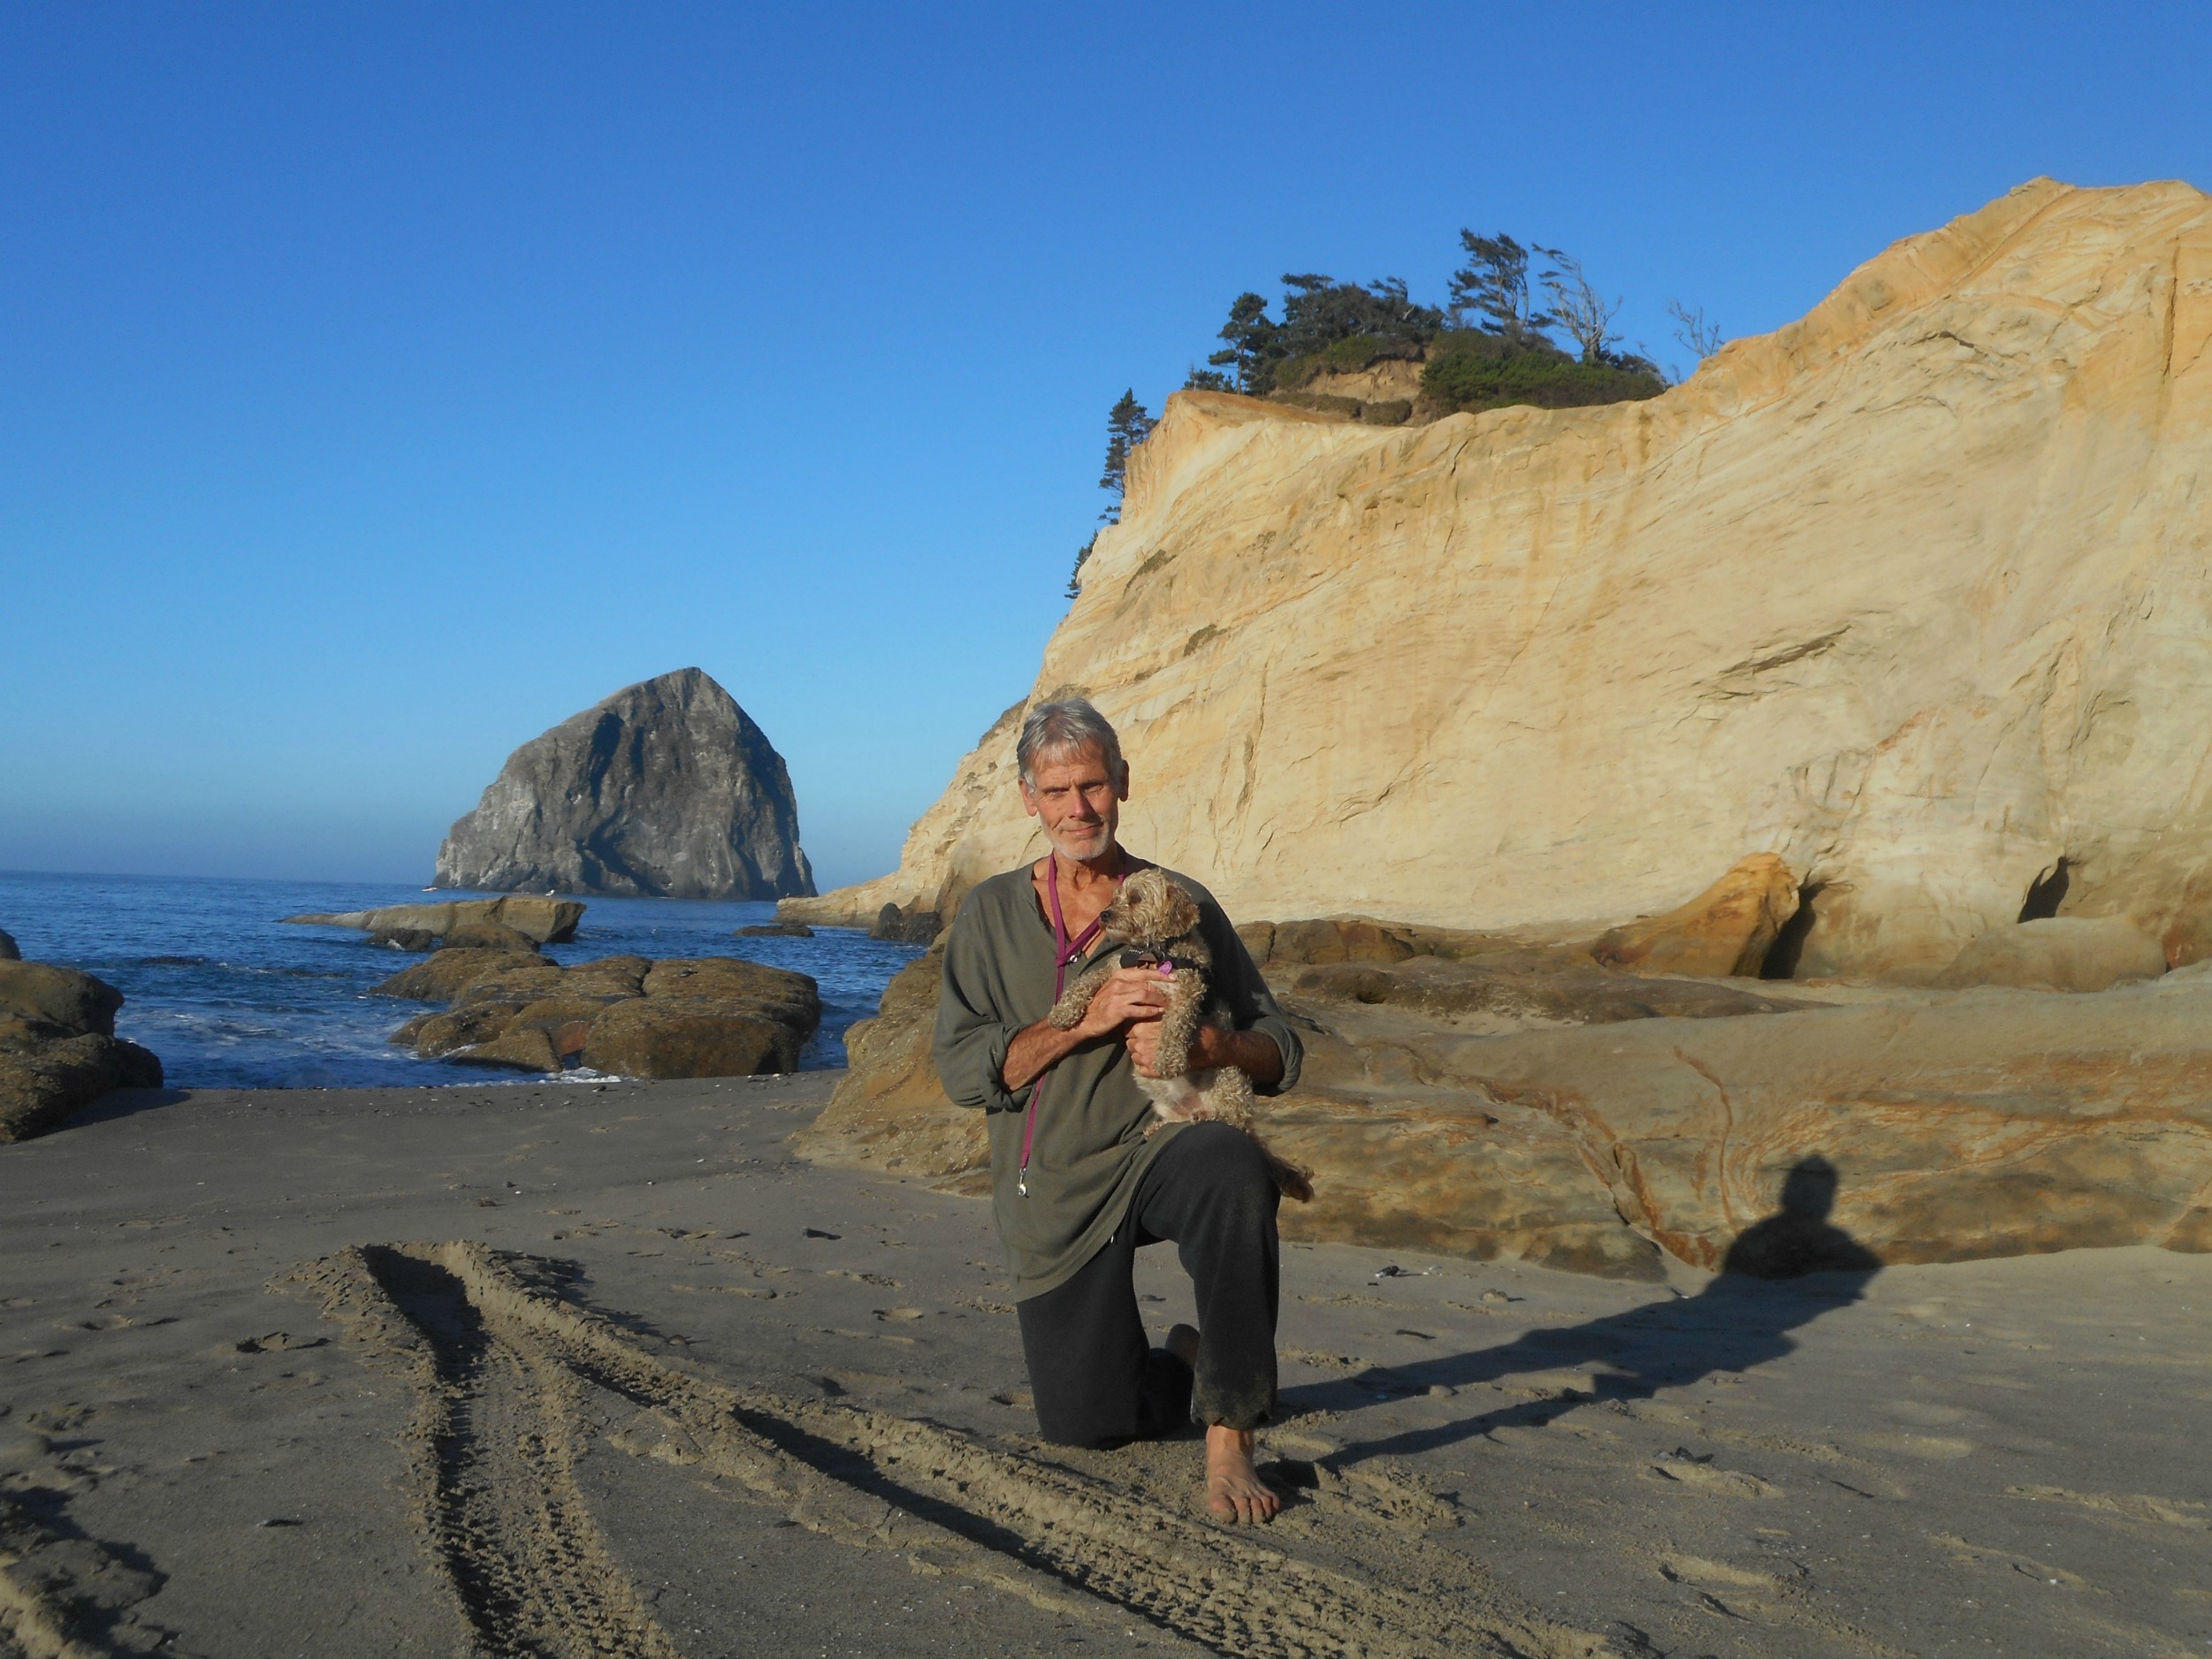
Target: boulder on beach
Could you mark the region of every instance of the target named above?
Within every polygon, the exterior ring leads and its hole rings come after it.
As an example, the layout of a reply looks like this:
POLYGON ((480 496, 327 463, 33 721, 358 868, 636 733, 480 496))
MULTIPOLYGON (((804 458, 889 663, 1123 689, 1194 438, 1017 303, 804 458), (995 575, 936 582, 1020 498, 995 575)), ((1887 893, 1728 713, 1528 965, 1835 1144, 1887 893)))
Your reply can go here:
POLYGON ((944 1190, 978 1197, 989 1193, 988 1147, 984 1114, 954 1105, 943 1092, 929 1050, 942 983, 942 949, 934 948, 894 975, 883 995, 878 1015, 849 1027, 844 1040, 849 1068, 827 1108, 799 1131, 795 1143, 808 1158, 930 1182, 944 1190))
POLYGON ((372 988, 372 994, 447 1003, 444 1012, 421 1016, 400 1027, 392 1039, 429 1059, 550 1073, 576 1064, 618 1076, 654 1078, 743 1076, 793 1070, 821 1017, 818 989, 809 976, 730 957, 652 961, 638 956, 605 957, 564 968, 540 956, 493 948, 443 949, 372 988))
POLYGON ((500 890, 545 888, 591 894, 755 900, 813 894, 813 877, 799 844, 797 804, 785 763, 765 734, 722 687, 698 668, 687 668, 626 688, 515 750, 473 811, 455 823, 438 855, 434 882, 438 887, 500 890))
POLYGON ((125 1001, 121 993, 101 979, 72 969, 11 958, 0 961, 0 1143, 23 1139, 57 1127, 76 1111, 118 1088, 159 1087, 163 1081, 161 1063, 149 1050, 113 1036, 114 1016, 125 1001))
POLYGON ((343 913, 304 913, 281 918, 286 923, 355 928, 394 940, 411 935, 436 940, 448 940, 457 929, 489 923, 512 929, 533 945, 571 941, 586 908, 580 901, 526 894, 509 894, 499 898, 403 904, 343 913))
POLYGON ((1775 940, 1799 906, 1798 883, 1779 856, 1765 853, 1745 856, 1709 888, 1682 906, 1608 930, 1591 947, 1591 956, 1600 965, 1654 973, 1733 976, 1758 976, 1775 940))
POLYGON ((126 1001, 119 991, 91 975, 58 965, 15 960, 0 965, 0 1018, 27 1023, 57 1035, 114 1034, 114 1016, 126 1001))

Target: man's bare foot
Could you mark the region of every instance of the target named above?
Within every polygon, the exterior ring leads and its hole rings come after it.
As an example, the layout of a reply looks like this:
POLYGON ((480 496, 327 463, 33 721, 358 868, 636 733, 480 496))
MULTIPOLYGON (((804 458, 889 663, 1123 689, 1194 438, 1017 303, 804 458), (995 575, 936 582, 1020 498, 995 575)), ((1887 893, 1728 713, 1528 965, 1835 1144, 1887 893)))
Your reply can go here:
POLYGON ((1207 1429, 1205 1459, 1208 1507, 1214 1518, 1226 1523, 1258 1524, 1270 1521, 1281 1507, 1281 1497, 1261 1480, 1252 1457, 1255 1438, 1253 1432, 1213 1424, 1207 1429))

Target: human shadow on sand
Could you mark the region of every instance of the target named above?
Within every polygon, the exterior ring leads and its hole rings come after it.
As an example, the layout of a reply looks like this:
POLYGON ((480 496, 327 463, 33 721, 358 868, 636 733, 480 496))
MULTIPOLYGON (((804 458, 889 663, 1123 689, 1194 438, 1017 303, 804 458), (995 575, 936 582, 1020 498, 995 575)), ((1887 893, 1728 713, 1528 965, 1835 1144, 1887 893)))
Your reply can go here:
POLYGON ((1283 1390, 1285 1415, 1319 1408, 1343 1414, 1441 1388, 1453 1389, 1600 1360, 1608 1368, 1592 1374, 1590 1389, 1540 1388, 1534 1396, 1467 1418, 1346 1446, 1332 1463, 1424 1452, 1488 1435, 1503 1427, 1538 1427, 1591 1401, 1649 1399, 1664 1389, 1681 1388, 1717 1374, 1743 1372, 1794 1351, 1792 1331, 1838 1306, 1856 1302, 1881 1264, 1877 1257, 1830 1221, 1837 1185, 1836 1171, 1817 1154, 1800 1161, 1785 1179, 1779 1212, 1746 1229, 1730 1246, 1719 1275, 1699 1293, 1564 1328, 1533 1330, 1499 1346, 1366 1371, 1349 1378, 1283 1390))

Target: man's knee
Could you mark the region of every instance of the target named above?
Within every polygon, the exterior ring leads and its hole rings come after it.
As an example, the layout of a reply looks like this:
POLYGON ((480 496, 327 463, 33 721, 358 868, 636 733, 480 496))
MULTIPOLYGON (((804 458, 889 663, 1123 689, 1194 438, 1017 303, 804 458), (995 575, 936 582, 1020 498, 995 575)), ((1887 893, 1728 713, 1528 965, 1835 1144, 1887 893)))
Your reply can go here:
POLYGON ((1239 1201, 1272 1211, 1278 1197, 1270 1164, 1256 1141, 1246 1132, 1222 1122, 1205 1122, 1189 1125, 1178 1133, 1178 1150, 1192 1178, 1207 1185, 1217 1199, 1239 1201))

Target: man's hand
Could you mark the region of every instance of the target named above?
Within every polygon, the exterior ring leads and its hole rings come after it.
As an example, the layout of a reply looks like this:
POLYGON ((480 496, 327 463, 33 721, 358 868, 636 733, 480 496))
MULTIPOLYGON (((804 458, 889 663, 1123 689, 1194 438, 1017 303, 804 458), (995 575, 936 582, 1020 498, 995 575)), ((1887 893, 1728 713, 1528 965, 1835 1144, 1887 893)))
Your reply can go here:
POLYGON ((1155 1028, 1170 1001, 1166 983, 1153 968, 1119 969, 1096 990, 1084 1017, 1075 1028, 1063 1031, 1042 1020, 1019 1032, 1010 1046, 1002 1070, 1003 1081, 1011 1091, 1032 1083, 1064 1056, 1087 1043, 1137 1026, 1133 1021, 1155 1028))
MULTIPOLYGON (((1186 1065, 1192 1073, 1231 1065, 1245 1071, 1256 1084, 1264 1087, 1279 1080, 1283 1073, 1282 1055, 1271 1039, 1255 1031, 1224 1031, 1202 1024, 1194 1034, 1186 1065)), ((1160 1024, 1156 1016, 1130 1025, 1123 1037, 1138 1076, 1156 1077, 1160 1024)))
POLYGON ((1088 1008, 1075 1031, 1087 1040, 1116 1032, 1137 1021, 1154 1027, 1164 1014, 1171 1000, 1167 979, 1152 967, 1117 969, 1095 993, 1088 1008))

